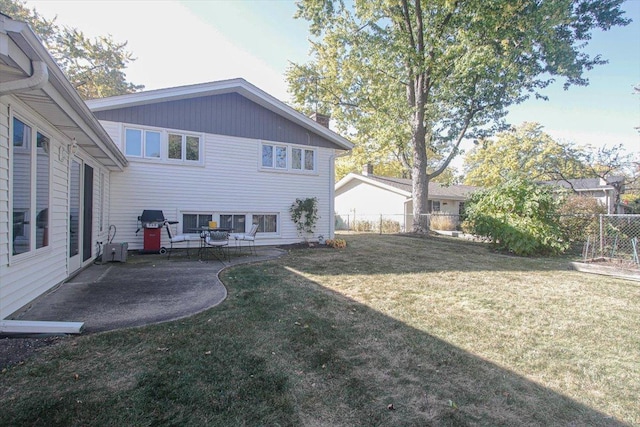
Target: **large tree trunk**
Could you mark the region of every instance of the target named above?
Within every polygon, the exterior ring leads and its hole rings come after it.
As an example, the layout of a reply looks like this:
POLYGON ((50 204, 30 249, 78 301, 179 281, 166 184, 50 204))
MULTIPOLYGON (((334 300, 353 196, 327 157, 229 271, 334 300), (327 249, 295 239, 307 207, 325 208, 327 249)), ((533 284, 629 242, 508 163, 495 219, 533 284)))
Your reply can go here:
POLYGON ((414 154, 412 176, 413 215, 413 231, 417 233, 426 233, 429 229, 428 216, 426 215, 428 212, 428 178, 426 170, 426 148, 424 142, 424 127, 422 127, 422 132, 414 135, 414 154), (418 142, 422 139, 422 143, 418 142))
POLYGON ((425 114, 425 110, 424 75, 420 75, 415 79, 414 108, 412 131, 413 155, 412 184, 413 208, 413 231, 417 233, 427 233, 429 229, 428 218, 428 185, 426 143, 425 114))

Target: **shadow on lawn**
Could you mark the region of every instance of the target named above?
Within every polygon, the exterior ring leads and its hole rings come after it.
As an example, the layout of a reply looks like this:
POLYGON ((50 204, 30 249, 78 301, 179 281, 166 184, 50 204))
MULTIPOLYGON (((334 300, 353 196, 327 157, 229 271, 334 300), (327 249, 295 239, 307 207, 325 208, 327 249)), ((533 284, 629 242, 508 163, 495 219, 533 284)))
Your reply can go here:
POLYGON ((439 338, 419 330, 296 274, 275 264, 265 271, 278 285, 293 284, 283 289, 260 289, 259 282, 239 284, 234 281, 243 277, 243 272, 237 271, 233 274, 229 304, 234 305, 237 301, 258 306, 260 314, 246 328, 267 327, 277 331, 268 346, 262 347, 256 342, 252 348, 268 360, 270 354, 284 355, 278 362, 281 368, 290 372, 288 392, 301 410, 302 424, 343 425, 545 425, 576 425, 621 426, 626 424, 493 363, 472 354, 439 338))
MULTIPOLYGON (((9 403, 0 414, 0 425, 46 424, 57 425, 254 425, 411 426, 506 425, 621 426, 626 424, 425 332, 416 329, 293 272, 283 260, 240 266, 226 271, 222 278, 230 293, 223 304, 187 319, 136 329, 111 332, 78 338, 73 345, 58 346, 43 356, 4 374, 0 399, 9 403)), ((433 250, 447 251, 447 268, 454 271, 456 262, 472 263, 470 269, 482 271, 495 268, 495 255, 483 248, 478 254, 479 260, 465 259, 464 244, 446 242, 409 244, 397 236, 381 236, 381 240, 351 236, 348 257, 331 250, 313 251, 313 269, 319 268, 325 256, 334 263, 338 258, 367 257, 366 249, 386 251, 391 265, 407 258, 406 247, 412 248, 419 259, 436 260, 433 250)), ((505 270, 535 270, 541 261, 527 267, 519 257, 504 266, 505 270)), ((388 272, 389 264, 371 262, 363 267, 367 273, 388 272)), ((420 267, 411 262, 406 270, 431 271, 431 266, 420 267)), ((351 272, 349 263, 331 267, 351 272)))

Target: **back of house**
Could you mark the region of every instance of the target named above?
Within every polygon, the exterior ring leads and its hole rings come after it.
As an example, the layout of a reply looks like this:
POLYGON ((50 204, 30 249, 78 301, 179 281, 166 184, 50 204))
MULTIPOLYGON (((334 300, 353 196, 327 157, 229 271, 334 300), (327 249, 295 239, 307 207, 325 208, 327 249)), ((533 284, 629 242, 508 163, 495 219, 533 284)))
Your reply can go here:
MULTIPOLYGON (((196 234, 198 228, 212 222, 235 233, 247 233, 253 224, 258 224, 256 245, 293 243, 301 240, 290 218, 289 209, 297 198, 317 198, 319 218, 314 235, 305 238, 329 237, 333 235, 333 208, 334 160, 337 155, 350 149, 351 143, 317 122, 303 115, 242 79, 235 79, 145 92, 89 101, 88 105, 128 160, 129 165, 123 173, 113 177, 110 192, 110 223, 117 227, 117 239, 128 242, 130 249, 142 249, 144 243, 138 218, 144 210, 161 210, 166 219, 177 222, 174 232, 182 234, 196 234)), ((162 246, 166 245, 167 236, 163 235, 162 246)))

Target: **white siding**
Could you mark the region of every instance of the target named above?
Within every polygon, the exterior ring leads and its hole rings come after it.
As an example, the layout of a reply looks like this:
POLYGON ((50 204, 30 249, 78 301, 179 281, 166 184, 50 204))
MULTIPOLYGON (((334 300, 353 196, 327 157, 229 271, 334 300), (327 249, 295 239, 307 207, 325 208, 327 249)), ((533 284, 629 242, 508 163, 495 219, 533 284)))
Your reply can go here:
MULTIPOLYGON (((50 289, 68 278, 69 273, 68 262, 68 252, 69 190, 68 186, 69 166, 68 156, 60 156, 60 148, 65 149, 70 142, 67 138, 17 100, 10 97, 2 99, 8 102, 0 104, 0 320, 7 317, 50 289), (49 228, 49 242, 48 246, 17 256, 10 256, 11 248, 9 233, 10 216, 9 211, 9 160, 10 140, 8 132, 8 125, 10 118, 7 113, 9 100, 13 105, 21 105, 15 110, 31 124, 36 126, 51 139, 51 169, 49 228)), ((108 187, 109 173, 94 160, 84 153, 78 153, 94 168, 94 237, 92 247, 97 248, 96 241, 106 240, 106 230, 100 233, 98 221, 99 217, 100 171, 105 172, 105 187, 108 187)))
POLYGON ((404 211, 404 204, 407 199, 405 196, 358 180, 352 180, 337 191, 335 198, 335 209, 337 214, 346 214, 356 209, 356 215, 378 215, 382 214, 393 215, 402 215, 404 211))
POLYGON ((0 308, 2 304, 2 288, 4 268, 8 265, 9 251, 9 156, 9 131, 8 126, 9 120, 7 104, 0 102, 0 308))
MULTIPOLYGON (((11 248, 8 229, 9 225, 9 163, 8 159, 10 140, 6 126, 11 119, 3 112, 7 111, 7 104, 1 106, 3 111, 2 120, 4 129, 0 140, 2 163, 0 167, 1 184, 0 199, 0 255, 0 318, 6 317, 63 280, 67 277, 66 250, 67 185, 66 187, 67 167, 65 163, 60 162, 57 154, 63 137, 50 126, 24 107, 18 110, 24 118, 51 138, 51 172, 49 245, 18 256, 10 256, 11 248)), ((14 105, 20 102, 13 100, 14 105)))
MULTIPOLYGON (((137 219, 144 209, 162 210, 166 218, 179 221, 178 233, 189 231, 182 229, 182 214, 186 212, 213 214, 215 220, 222 214, 279 214, 278 236, 257 236, 257 244, 280 244, 301 241, 290 218, 289 208, 296 198, 317 197, 319 217, 314 238, 319 235, 330 236, 333 217, 331 206, 333 191, 331 174, 334 151, 330 149, 316 148, 317 174, 305 174, 289 172, 261 171, 259 167, 261 140, 204 134, 204 162, 202 166, 130 160, 129 165, 123 173, 112 175, 110 191, 110 223, 117 227, 116 242, 129 242, 129 249, 140 249, 143 245, 143 230, 136 235, 137 219)), ((122 130, 118 124, 111 122, 101 122, 115 142, 121 146, 122 130)), ((166 233, 162 232, 163 246, 168 246, 166 233)))

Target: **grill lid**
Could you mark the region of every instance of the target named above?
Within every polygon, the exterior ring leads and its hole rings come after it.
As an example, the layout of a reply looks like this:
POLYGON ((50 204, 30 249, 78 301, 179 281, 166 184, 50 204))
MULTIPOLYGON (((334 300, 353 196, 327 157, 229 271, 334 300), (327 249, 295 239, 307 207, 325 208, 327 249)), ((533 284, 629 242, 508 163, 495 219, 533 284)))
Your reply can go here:
POLYGON ((162 210, 143 210, 143 212, 141 216, 140 215, 140 220, 142 223, 155 222, 164 222, 165 220, 162 210))

